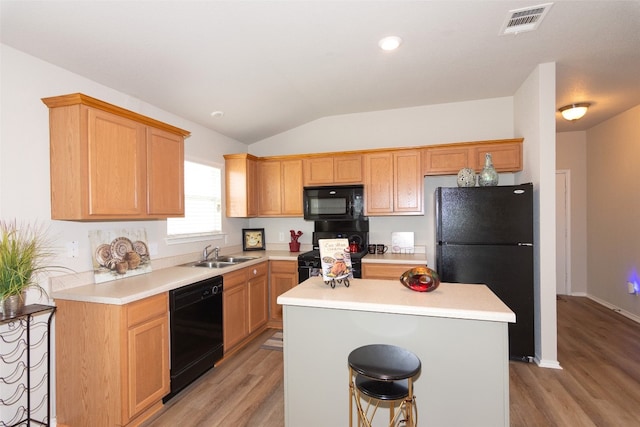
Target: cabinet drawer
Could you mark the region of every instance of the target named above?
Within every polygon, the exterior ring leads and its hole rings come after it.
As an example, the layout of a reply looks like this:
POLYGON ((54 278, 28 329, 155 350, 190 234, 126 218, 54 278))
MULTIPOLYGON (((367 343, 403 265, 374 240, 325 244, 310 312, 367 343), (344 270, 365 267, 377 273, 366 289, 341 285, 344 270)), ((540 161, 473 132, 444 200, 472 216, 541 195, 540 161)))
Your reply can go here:
POLYGON ((408 270, 415 267, 423 266, 426 264, 394 264, 390 263, 380 264, 373 264, 363 263, 362 268, 362 274, 364 279, 375 279, 398 280, 403 273, 408 270))
POLYGON ((270 261, 271 266, 270 267, 272 273, 297 273, 297 261, 270 261))
POLYGON ((248 267, 244 269, 247 273, 247 279, 250 280, 254 277, 267 275, 268 271, 268 262, 264 262, 259 264, 258 264, 248 267))
POLYGON ((240 269, 223 275, 224 291, 229 290, 238 286, 245 285, 247 280, 247 273, 246 269, 240 269))
POLYGON ((128 304, 127 307, 127 327, 131 327, 153 318, 166 315, 168 311, 168 293, 165 292, 161 294, 128 304))

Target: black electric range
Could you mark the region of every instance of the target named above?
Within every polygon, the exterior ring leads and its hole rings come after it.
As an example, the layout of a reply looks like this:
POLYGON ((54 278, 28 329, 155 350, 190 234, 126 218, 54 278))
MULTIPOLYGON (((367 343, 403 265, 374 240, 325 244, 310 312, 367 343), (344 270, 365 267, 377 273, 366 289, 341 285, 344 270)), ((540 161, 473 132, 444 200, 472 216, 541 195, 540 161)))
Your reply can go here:
POLYGON ((361 264, 361 260, 367 253, 369 228, 368 229, 368 219, 353 221, 315 221, 315 230, 312 237, 313 250, 308 252, 303 253, 298 256, 298 270, 299 284, 310 277, 322 275, 318 239, 327 239, 346 238, 350 243, 354 242, 359 245, 360 251, 355 253, 351 253, 351 258, 353 278, 362 278, 361 264))

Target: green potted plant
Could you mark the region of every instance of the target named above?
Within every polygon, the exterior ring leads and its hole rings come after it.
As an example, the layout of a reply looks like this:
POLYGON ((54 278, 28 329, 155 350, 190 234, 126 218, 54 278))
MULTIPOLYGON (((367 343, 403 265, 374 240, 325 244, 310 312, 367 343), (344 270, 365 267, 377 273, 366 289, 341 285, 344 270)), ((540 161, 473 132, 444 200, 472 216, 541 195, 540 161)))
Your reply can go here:
POLYGON ((48 242, 46 230, 40 226, 29 224, 19 224, 15 221, 1 221, 0 222, 0 299, 2 303, 4 317, 13 316, 23 308, 27 289, 37 289, 42 294, 46 295, 46 291, 38 283, 37 279, 39 275, 51 269, 60 268, 48 264, 49 260, 55 255, 48 242))

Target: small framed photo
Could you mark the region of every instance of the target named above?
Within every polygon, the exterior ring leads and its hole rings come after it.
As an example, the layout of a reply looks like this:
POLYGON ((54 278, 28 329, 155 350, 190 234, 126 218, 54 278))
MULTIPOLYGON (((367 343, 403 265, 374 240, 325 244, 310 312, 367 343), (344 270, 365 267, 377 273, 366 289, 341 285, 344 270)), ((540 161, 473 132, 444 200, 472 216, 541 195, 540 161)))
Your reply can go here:
POLYGON ((243 237, 243 251, 258 250, 265 250, 264 233, 264 228, 259 229, 242 229, 243 237))

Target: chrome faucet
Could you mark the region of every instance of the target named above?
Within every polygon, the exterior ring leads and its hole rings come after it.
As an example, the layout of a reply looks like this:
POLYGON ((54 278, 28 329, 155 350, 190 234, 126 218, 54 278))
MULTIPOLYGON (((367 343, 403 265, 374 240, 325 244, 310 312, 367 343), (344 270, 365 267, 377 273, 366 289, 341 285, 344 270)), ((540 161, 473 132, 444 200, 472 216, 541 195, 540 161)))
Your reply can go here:
POLYGON ((209 250, 207 249, 211 247, 211 245, 207 245, 203 250, 202 255, 202 261, 207 261, 211 253, 211 252, 207 251, 209 250))
POLYGON ((216 254, 215 255, 215 259, 218 259, 219 255, 219 251, 220 249, 219 247, 215 247, 212 251, 208 251, 208 248, 212 247, 210 246, 212 245, 207 245, 203 250, 202 257, 202 261, 207 261, 211 254, 212 253, 216 254))

